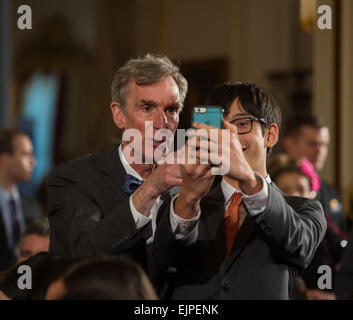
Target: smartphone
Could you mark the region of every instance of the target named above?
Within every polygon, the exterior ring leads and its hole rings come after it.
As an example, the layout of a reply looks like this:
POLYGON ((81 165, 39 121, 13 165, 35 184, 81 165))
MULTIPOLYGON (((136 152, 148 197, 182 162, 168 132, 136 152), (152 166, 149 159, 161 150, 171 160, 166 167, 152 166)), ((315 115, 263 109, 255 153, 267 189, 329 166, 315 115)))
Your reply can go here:
POLYGON ((223 118, 223 108, 218 106, 206 106, 198 105, 200 106, 195 106, 193 109, 192 119, 192 123, 196 122, 201 123, 203 123, 207 125, 213 126, 217 128, 222 128, 223 118))

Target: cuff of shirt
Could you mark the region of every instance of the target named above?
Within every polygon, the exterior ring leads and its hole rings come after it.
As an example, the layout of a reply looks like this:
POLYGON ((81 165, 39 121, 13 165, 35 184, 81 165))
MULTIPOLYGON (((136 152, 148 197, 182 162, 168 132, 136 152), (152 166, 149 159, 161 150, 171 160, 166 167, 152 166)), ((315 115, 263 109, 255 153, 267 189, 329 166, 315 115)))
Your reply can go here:
POLYGON ((134 219, 135 223, 137 229, 141 229, 143 227, 149 222, 152 220, 152 215, 148 216, 148 217, 138 212, 135 207, 132 200, 132 194, 129 199, 129 203, 131 212, 134 219))
POLYGON ((172 233, 174 234, 174 238, 179 240, 184 238, 192 231, 194 227, 197 223, 200 217, 201 211, 199 207, 198 209, 198 215, 190 219, 184 219, 178 216, 174 211, 174 204, 176 197, 177 199, 178 194, 172 198, 172 200, 170 206, 170 221, 172 233))
POLYGON ((252 195, 247 195, 243 193, 242 194, 242 200, 243 202, 246 206, 248 210, 250 215, 253 217, 264 211, 266 208, 267 203, 268 199, 268 185, 264 178, 259 174, 255 171, 255 175, 261 179, 263 186, 261 190, 257 193, 252 195))

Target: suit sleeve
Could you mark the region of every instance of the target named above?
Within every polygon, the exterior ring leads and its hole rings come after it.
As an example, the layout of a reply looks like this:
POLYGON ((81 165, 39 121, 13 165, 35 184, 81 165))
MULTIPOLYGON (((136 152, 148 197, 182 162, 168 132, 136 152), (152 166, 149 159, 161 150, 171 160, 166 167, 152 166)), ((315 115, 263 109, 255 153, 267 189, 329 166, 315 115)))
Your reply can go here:
POLYGON ((102 253, 110 254, 115 253, 132 253, 133 258, 135 253, 138 255, 138 249, 145 243, 146 237, 143 231, 149 226, 150 228, 150 222, 146 227, 139 231, 136 229, 135 222, 131 213, 128 197, 121 199, 118 206, 109 212, 103 215, 101 205, 97 204, 94 198, 84 191, 77 181, 77 176, 73 176, 62 170, 58 169, 51 176, 48 183, 48 213, 51 230, 50 246, 50 250, 65 254, 71 257, 79 257, 93 254, 102 253))
MULTIPOLYGON (((268 203, 265 210, 252 218, 253 220, 263 232, 265 237, 272 243, 272 247, 281 258, 286 260, 290 264, 294 265, 302 269, 307 267, 311 260, 326 231, 326 222, 322 207, 319 201, 306 199, 299 197, 285 197, 274 185, 269 185, 268 203)), ((178 253, 183 252, 183 249, 195 242, 195 238, 187 238, 183 241, 177 241, 172 234, 168 217, 168 208, 161 217, 155 237, 154 245, 154 255, 156 260, 163 264, 177 263, 178 253)))
POLYGON ((309 264, 326 231, 327 226, 322 207, 319 201, 298 197, 284 197, 282 193, 274 186, 269 184, 269 195, 267 207, 264 211, 253 218, 255 222, 261 229, 268 239, 272 241, 281 252, 281 256, 291 263, 301 268, 306 268, 309 264))

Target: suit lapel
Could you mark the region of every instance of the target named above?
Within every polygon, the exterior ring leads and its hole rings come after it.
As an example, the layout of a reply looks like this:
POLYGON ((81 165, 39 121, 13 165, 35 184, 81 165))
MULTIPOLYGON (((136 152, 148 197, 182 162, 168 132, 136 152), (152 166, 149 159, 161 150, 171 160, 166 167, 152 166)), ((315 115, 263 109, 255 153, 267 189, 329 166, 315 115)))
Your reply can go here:
POLYGON ((226 242, 225 227, 224 214, 225 216, 224 198, 220 183, 215 188, 210 191, 204 201, 201 201, 201 219, 205 219, 205 228, 206 238, 212 241, 214 253, 219 263, 224 262, 223 267, 226 271, 229 269, 236 259, 255 231, 255 225, 245 205, 244 209, 248 212, 234 242, 231 252, 230 258, 226 261, 226 242))
POLYGON ((96 155, 92 155, 91 157, 97 168, 101 172, 105 185, 109 186, 113 193, 117 196, 122 200, 123 200, 129 197, 123 192, 122 188, 123 184, 124 186, 126 173, 120 159, 118 150, 119 144, 115 144, 115 145, 104 152, 96 155))
MULTIPOLYGON (((219 264, 225 259, 226 253, 225 225, 224 220, 224 215, 225 211, 224 204, 224 197, 221 188, 220 182, 215 188, 210 191, 205 200, 201 201, 201 218, 204 222, 204 235, 206 240, 210 240, 212 243, 213 250, 219 264)), ((200 237, 204 236, 201 233, 200 237)))
POLYGON ((5 266, 9 261, 8 261, 11 255, 9 249, 9 245, 7 239, 7 235, 4 223, 3 224, 3 220, 1 208, 0 209, 0 270, 1 272, 1 268, 5 266))

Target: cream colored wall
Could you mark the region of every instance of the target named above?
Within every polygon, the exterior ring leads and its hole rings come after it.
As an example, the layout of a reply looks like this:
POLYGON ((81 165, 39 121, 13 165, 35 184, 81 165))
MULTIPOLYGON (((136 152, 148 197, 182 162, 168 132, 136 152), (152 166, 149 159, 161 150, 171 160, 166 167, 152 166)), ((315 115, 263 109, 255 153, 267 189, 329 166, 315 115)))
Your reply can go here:
POLYGON ((188 60, 209 59, 216 57, 224 57, 228 59, 230 64, 230 80, 252 80, 265 87, 270 86, 265 74, 269 71, 291 69, 311 66, 311 38, 300 29, 299 22, 299 2, 291 0, 216 0, 148 0, 150 1, 136 0, 137 25, 136 30, 135 53, 140 55, 147 52, 156 51, 184 61, 188 60))
MULTIPOLYGON (((341 142, 340 166, 341 178, 340 176, 342 194, 344 201, 345 210, 352 212, 353 208, 349 208, 349 190, 353 182, 353 170, 352 166, 353 162, 353 109, 353 64, 352 60, 353 52, 353 2, 349 0, 343 0, 341 3, 341 21, 339 21, 341 29, 341 80, 340 95, 341 105, 336 107, 334 98, 335 74, 335 67, 334 63, 335 53, 335 30, 316 30, 314 37, 314 48, 313 52, 314 72, 313 86, 314 100, 314 112, 319 115, 325 118, 330 130, 331 138, 331 142, 328 159, 324 168, 322 174, 327 180, 333 183, 335 182, 334 170, 335 162, 334 156, 337 149, 334 142, 336 134, 339 134, 341 142), (335 108, 340 108, 340 128, 335 128, 335 108)), ((330 5, 333 11, 333 17, 335 8, 333 0, 319 0, 318 5, 324 4, 330 5)), ((333 28, 337 27, 336 23, 333 19, 333 28)))
POLYGON ((229 36, 229 56, 231 60, 231 77, 238 80, 249 80, 254 81, 265 87, 269 87, 268 79, 266 77, 266 73, 270 71, 282 71, 297 68, 311 66, 310 55, 311 49, 310 42, 310 38, 303 33, 297 26, 299 21, 298 14, 298 3, 295 1, 286 1, 270 0, 266 1, 254 0, 247 1, 232 1, 231 10, 231 26, 229 36))
MULTIPOLYGON (((140 56, 150 52, 158 52, 160 48, 161 29, 163 28, 161 24, 162 14, 161 0, 153 0, 149 1, 139 0, 135 0, 135 23, 136 23, 134 31, 135 35, 133 42, 134 42, 134 53, 136 56, 140 56)), ((130 28, 132 26, 127 25, 126 28, 130 28)))
POLYGON ((136 6, 136 27, 135 54, 141 55, 150 52, 157 52, 166 54, 177 59, 192 60, 196 60, 204 58, 223 57, 228 55, 227 48, 228 43, 229 23, 230 18, 229 11, 231 0, 220 0, 216 1, 210 0, 135 0, 136 6))
POLYGON ((52 18, 54 16, 63 16, 68 22, 71 28, 73 38, 78 40, 84 45, 89 48, 93 48, 95 44, 95 33, 96 29, 95 0, 59 0, 61 1, 51 0, 44 1, 42 0, 13 0, 12 7, 14 14, 13 16, 17 18, 20 16, 17 12, 17 8, 21 5, 25 4, 30 6, 32 10, 32 30, 19 30, 17 27, 17 19, 13 19, 13 29, 14 33, 13 37, 14 43, 14 49, 19 44, 29 39, 40 31, 40 27, 44 20, 52 18))
MULTIPOLYGON (((353 63, 352 59, 353 55, 353 1, 349 0, 342 0, 342 52, 341 58, 342 60, 341 95, 342 107, 340 123, 341 123, 340 132, 342 139, 342 149, 341 162, 340 164, 342 168, 341 173, 341 179, 345 208, 349 207, 349 190, 353 183, 353 63)), ((351 214, 353 214, 353 208, 351 208, 351 214)))
MULTIPOLYGON (((327 124, 330 131, 331 141, 328 157, 325 165, 321 173, 322 176, 331 183, 335 183, 334 170, 334 155, 336 151, 335 144, 334 144, 336 132, 334 116, 334 76, 335 72, 334 65, 335 35, 334 30, 321 30, 315 28, 313 39, 313 66, 314 70, 313 85, 313 110, 315 114, 323 118, 327 124)), ((334 0, 318 0, 318 5, 325 4, 330 5, 332 9, 334 6, 334 0)))
POLYGON ((228 47, 228 42, 230 27, 231 13, 230 15, 231 0, 210 1, 210 0, 172 0, 168 2, 167 18, 169 35, 168 40, 168 52, 174 56, 180 58, 187 60, 193 60, 217 57, 229 56, 228 47))

